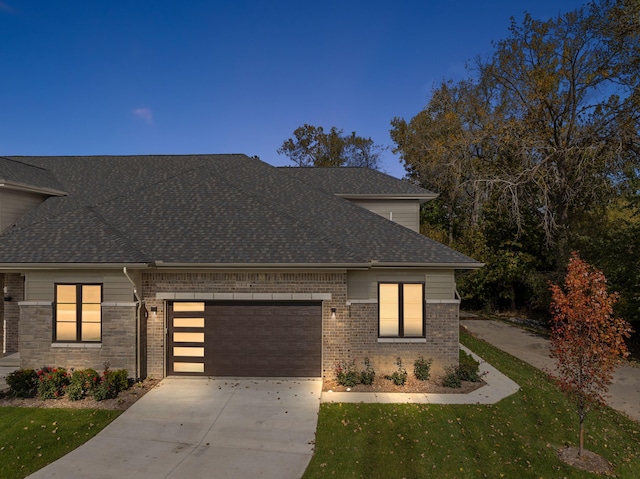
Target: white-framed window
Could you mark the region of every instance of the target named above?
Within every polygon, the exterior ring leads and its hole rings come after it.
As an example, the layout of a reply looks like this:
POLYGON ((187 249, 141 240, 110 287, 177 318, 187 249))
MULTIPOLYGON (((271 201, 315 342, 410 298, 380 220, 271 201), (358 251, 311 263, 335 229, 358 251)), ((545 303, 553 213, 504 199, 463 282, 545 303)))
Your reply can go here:
POLYGON ((379 338, 425 338, 424 310, 424 283, 400 283, 380 282, 378 286, 379 330, 379 338))

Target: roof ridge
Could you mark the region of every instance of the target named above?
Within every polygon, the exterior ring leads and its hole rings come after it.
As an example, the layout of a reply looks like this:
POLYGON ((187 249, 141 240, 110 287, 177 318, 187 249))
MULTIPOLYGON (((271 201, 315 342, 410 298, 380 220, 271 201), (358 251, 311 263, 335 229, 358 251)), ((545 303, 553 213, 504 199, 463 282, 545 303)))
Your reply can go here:
POLYGON ((116 242, 120 244, 131 253, 139 256, 141 262, 148 262, 148 256, 140 249, 134 244, 136 244, 121 231, 110 223, 92 206, 84 206, 85 209, 88 210, 89 214, 96 222, 100 224, 103 230, 107 232, 116 242))
MULTIPOLYGON (((333 236, 328 235, 321 229, 317 227, 315 222, 311 222, 289 213, 279 205, 280 203, 272 200, 267 195, 266 199, 264 196, 259 197, 252 192, 247 190, 244 185, 228 181, 229 176, 222 172, 220 176, 224 175, 224 181, 229 185, 240 190, 245 194, 255 199, 260 202, 264 203, 268 202, 273 211, 277 211, 278 214, 291 220, 297 224, 301 224, 316 235, 322 237, 329 244, 347 253, 354 258, 360 258, 360 262, 363 260, 363 256, 354 251, 341 242, 336 242, 333 236)), ((313 186, 314 190, 332 200, 336 200, 343 201, 351 205, 351 203, 332 194, 321 188, 313 186)), ((301 185, 303 185, 307 188, 310 186, 307 182, 286 176, 287 180, 292 180, 301 185)), ((278 168, 261 161, 261 163, 275 170, 278 168)), ((364 258, 364 261, 368 261, 368 258, 364 258)))
POLYGON ((51 170, 35 165, 16 160, 14 157, 2 156, 0 156, 0 159, 4 159, 12 162, 15 163, 33 168, 52 173, 51 172, 51 170))

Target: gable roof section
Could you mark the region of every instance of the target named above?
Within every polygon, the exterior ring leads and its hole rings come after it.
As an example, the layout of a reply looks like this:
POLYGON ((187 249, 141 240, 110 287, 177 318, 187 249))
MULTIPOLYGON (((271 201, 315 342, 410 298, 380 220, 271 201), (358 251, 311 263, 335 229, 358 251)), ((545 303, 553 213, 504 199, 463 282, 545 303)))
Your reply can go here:
POLYGON ((280 167, 281 170, 301 180, 318 186, 341 197, 350 198, 405 198, 418 199, 423 202, 436 198, 438 194, 407 182, 369 168, 343 167, 320 168, 304 167, 280 167))
POLYGON ((169 156, 123 157, 39 157, 19 158, 25 164, 50 170, 69 194, 65 197, 50 198, 20 220, 0 237, 0 264, 89 263, 151 263, 168 266, 334 266, 338 267, 377 265, 409 266, 478 267, 479 263, 447 247, 381 217, 268 164, 243 155, 203 155, 169 156))

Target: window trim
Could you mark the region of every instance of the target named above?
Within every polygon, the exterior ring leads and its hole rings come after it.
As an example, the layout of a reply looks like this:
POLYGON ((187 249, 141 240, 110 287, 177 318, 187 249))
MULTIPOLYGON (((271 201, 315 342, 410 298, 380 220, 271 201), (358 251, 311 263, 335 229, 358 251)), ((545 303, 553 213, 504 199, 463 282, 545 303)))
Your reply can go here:
POLYGON ((406 282, 380 281, 378 285, 378 339, 390 339, 409 340, 422 339, 426 338, 426 318, 425 295, 425 282, 414 282, 410 281, 406 282), (380 316, 381 308, 380 291, 381 285, 396 285, 398 289, 398 335, 380 335, 380 316), (422 286, 421 291, 421 316, 422 330, 420 335, 404 336, 404 286, 409 284, 417 284, 422 286))
POLYGON ((52 339, 53 343, 62 344, 66 343, 73 344, 101 344, 103 339, 103 319, 102 305, 104 301, 104 287, 103 283, 54 283, 54 301, 52 305, 53 309, 52 339), (75 296, 76 302, 76 340, 69 339, 61 340, 57 339, 57 332, 58 290, 58 286, 75 286, 76 290, 75 296), (100 286, 100 338, 97 340, 82 340, 82 328, 83 324, 82 317, 83 304, 98 304, 96 303, 84 303, 82 295, 84 286, 100 286))

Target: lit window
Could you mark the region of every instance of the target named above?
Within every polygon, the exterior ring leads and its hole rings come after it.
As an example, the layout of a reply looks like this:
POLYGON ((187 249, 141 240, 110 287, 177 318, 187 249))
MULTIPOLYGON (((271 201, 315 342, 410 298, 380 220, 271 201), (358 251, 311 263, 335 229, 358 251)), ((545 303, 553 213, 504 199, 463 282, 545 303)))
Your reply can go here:
POLYGON ((379 337, 424 337, 424 285, 420 283, 380 283, 378 299, 379 311, 379 337))
POLYGON ((55 294, 54 341, 63 342, 101 342, 101 317, 102 285, 76 284, 56 284, 55 294))

